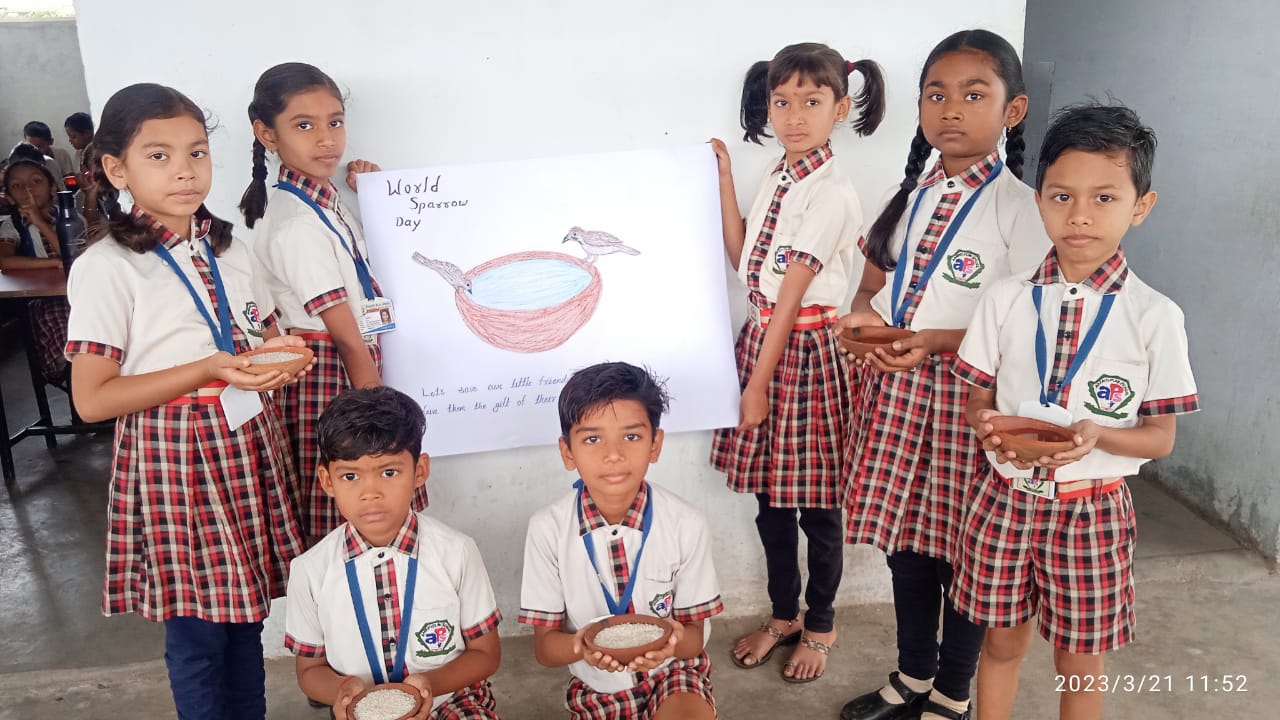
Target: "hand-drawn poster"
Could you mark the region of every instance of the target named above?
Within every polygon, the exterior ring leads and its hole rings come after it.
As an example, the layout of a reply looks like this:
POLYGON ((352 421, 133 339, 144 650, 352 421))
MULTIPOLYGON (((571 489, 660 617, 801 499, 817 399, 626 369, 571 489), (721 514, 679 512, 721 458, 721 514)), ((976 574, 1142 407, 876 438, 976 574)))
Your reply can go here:
POLYGON ((670 433, 736 425, 739 393, 733 354, 715 158, 708 144, 676 148, 363 174, 359 178, 359 201, 372 264, 384 294, 394 302, 396 329, 383 335, 384 381, 416 398, 428 416, 424 449, 437 456, 554 443, 559 434, 557 405, 560 389, 574 370, 602 361, 623 361, 646 366, 666 381, 673 403, 661 426, 670 433))

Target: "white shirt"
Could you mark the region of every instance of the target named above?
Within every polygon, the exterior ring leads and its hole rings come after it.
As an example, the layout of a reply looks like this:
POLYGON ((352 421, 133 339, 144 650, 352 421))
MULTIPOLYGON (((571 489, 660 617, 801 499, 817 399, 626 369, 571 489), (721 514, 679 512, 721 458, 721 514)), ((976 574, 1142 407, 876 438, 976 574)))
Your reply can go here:
MULTIPOLYGON (((0 245, 13 245, 16 251, 20 249, 21 241, 21 236, 11 217, 7 216, 0 216, 0 245)), ((29 223, 25 226, 32 240, 32 247, 35 254, 31 257, 42 258, 48 258, 49 256, 43 236, 35 225, 29 223)))
MULTIPOLYGON (((710 534, 703 515, 672 492, 646 482, 653 509, 653 525, 638 569, 634 563, 643 533, 638 529, 625 524, 597 526, 591 534, 600 568, 599 578, 586 552, 580 530, 577 491, 571 492, 531 516, 527 532, 521 594, 521 623, 551 625, 571 633, 610 612, 601 587, 602 580, 612 590, 616 586, 608 556, 609 540, 622 535, 630 574, 639 573, 632 600, 635 612, 689 622, 703 618, 704 640, 710 635, 708 618, 722 611, 719 589, 711 554, 710 534)), ((634 687, 634 673, 603 671, 579 660, 569 666, 570 672, 598 693, 614 693, 634 687)))
MULTIPOLYGON (((83 351, 106 355, 121 363, 121 375, 133 375, 166 369, 205 358, 218 351, 209 327, 184 284, 155 252, 136 253, 108 236, 90 245, 73 263, 66 289, 71 308, 68 326, 68 357, 83 351)), ((255 258, 242 241, 234 240, 216 261, 230 304, 231 321, 242 330, 253 347, 260 345, 264 321, 275 311, 255 258)), ((216 318, 202 280, 191 258, 207 255, 204 242, 184 240, 169 249, 175 261, 203 301, 211 317, 216 318)))
POLYGON ((852 283, 861 277, 864 260, 857 250, 857 239, 863 222, 861 205, 853 184, 839 168, 837 160, 833 155, 813 172, 796 181, 794 167, 773 168, 763 177, 747 220, 744 246, 738 269, 739 276, 745 284, 751 252, 758 238, 776 189, 781 184, 791 185, 781 202, 777 226, 771 240, 768 254, 760 273, 760 290, 771 303, 776 303, 785 271, 794 254, 803 254, 802 259, 817 273, 802 298, 801 305, 839 306, 845 301, 852 283))
MULTIPOLYGON (((1197 390, 1189 361, 1183 313, 1173 301, 1156 291, 1123 266, 1124 276, 1112 307, 1091 352, 1059 401, 1076 420, 1089 419, 1104 427, 1136 427, 1140 415, 1180 414, 1198 410, 1197 390)), ((1016 415, 1021 402, 1039 400, 1041 387, 1036 359, 1037 318, 1032 297, 1033 278, 1058 278, 1043 286, 1042 313, 1047 349, 1047 364, 1053 364, 1061 308, 1064 302, 1084 302, 1078 333, 1085 335, 1099 312, 1105 287, 1096 282, 1066 283, 1056 271, 1056 256, 1051 255, 1041 270, 1001 280, 983 296, 959 351, 957 374, 971 383, 996 390, 996 408, 1001 414, 1016 415)), ((1053 471, 1056 482, 1102 479, 1133 475, 1148 459, 1115 455, 1097 447, 1080 460, 1053 471)), ((993 452, 987 455, 998 472, 1008 478, 1030 478, 1034 470, 1018 470, 1008 463, 996 465, 993 452)))
MULTIPOLYGON (((986 289, 1002 278, 1034 267, 1051 247, 1036 205, 1033 191, 1005 167, 983 192, 956 233, 928 284, 909 324, 911 330, 938 329, 963 329, 968 325, 978 299, 986 289), (956 272, 951 265, 958 259, 964 269, 956 272)), ((910 230, 909 250, 903 271, 902 296, 909 292, 914 257, 940 199, 944 194, 961 193, 951 220, 977 190, 961 179, 971 168, 949 178, 943 177, 940 163, 923 176, 922 186, 909 197, 906 209, 894 232, 890 249, 895 260, 899 258, 912 208, 919 194, 924 193, 910 230)), ((887 272, 886 285, 872 298, 871 307, 888 324, 893 324, 892 301, 894 274, 887 272)))
MULTIPOLYGON (((362 597, 362 604, 375 644, 381 637, 374 568, 383 563, 394 563, 397 591, 402 599, 411 561, 419 563, 410 621, 410 645, 405 651, 405 673, 410 674, 439 668, 465 652, 467 638, 475 638, 494 630, 500 617, 485 565, 472 538, 419 512, 414 555, 406 554, 395 546, 370 548, 354 558, 362 597)), ((296 653, 318 656, 315 651, 322 651, 328 665, 340 674, 358 676, 368 684, 373 680, 357 621, 345 569, 349 554, 346 522, 292 562, 286 598, 286 644, 296 653)), ((453 693, 434 696, 435 708, 448 701, 453 693)))

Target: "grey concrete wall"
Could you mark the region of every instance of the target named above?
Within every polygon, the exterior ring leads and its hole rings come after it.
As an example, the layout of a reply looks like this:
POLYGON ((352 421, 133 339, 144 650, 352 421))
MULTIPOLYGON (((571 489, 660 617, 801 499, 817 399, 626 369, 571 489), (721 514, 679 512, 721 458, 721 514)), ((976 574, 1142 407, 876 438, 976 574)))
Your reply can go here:
POLYGON ((53 132, 56 147, 60 147, 75 156, 63 130, 65 117, 75 112, 90 112, 84 70, 79 47, 75 19, 62 20, 22 22, 0 22, 0 148, 5 154, 15 144, 23 139, 22 129, 27 121, 39 120, 48 124, 53 132))
MULTIPOLYGON (((1280 549, 1280 437, 1276 436, 1280 406, 1280 339, 1277 235, 1280 224, 1280 198, 1275 191, 1280 99, 1280 50, 1274 31, 1280 24, 1280 5, 1272 0, 1250 0, 1221 4, 1152 0, 1028 0, 1024 58, 1027 66, 1052 87, 1048 105, 1055 108, 1094 95, 1104 100, 1109 94, 1133 108, 1158 132, 1154 184, 1160 198, 1148 222, 1128 235, 1124 245, 1133 270, 1184 308, 1203 412, 1181 419, 1173 456, 1153 464, 1157 479, 1275 557, 1280 549)), ((1033 112, 1028 145, 1038 148, 1045 119, 1033 112)))

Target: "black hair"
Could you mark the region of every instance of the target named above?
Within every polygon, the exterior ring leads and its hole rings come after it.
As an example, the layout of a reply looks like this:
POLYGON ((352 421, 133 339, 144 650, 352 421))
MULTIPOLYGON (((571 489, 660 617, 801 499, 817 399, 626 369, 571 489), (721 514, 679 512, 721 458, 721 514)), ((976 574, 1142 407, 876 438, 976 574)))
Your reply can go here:
POLYGON ((317 424, 317 438, 320 464, 327 464, 338 460, 353 461, 367 456, 397 454, 408 451, 416 462, 421 452, 421 444, 425 429, 425 416, 420 406, 406 394, 387 386, 355 388, 346 390, 333 399, 320 415, 317 424))
MULTIPOLYGON (((910 194, 915 190, 933 149, 918 124, 909 152, 903 180, 897 192, 890 200, 867 233, 866 248, 868 260, 881 270, 890 271, 896 267, 896 260, 890 250, 892 236, 905 211, 910 194)), ((1004 85, 1006 103, 1026 92, 1021 63, 1016 50, 1001 36, 986 30, 975 29, 956 32, 935 46, 925 61, 919 80, 919 91, 923 91, 924 82, 931 67, 945 55, 962 50, 971 50, 984 53, 992 62, 996 74, 1004 85)), ((1020 122, 1006 132, 1006 168, 1018 178, 1022 177, 1025 147, 1024 132, 1025 122, 1020 122)))
POLYGON ((662 382, 657 379, 646 369, 621 362, 596 364, 578 371, 569 379, 559 394, 558 407, 562 435, 567 442, 573 426, 581 422, 585 416, 614 402, 622 400, 638 401, 645 408, 653 431, 659 429, 661 415, 669 409, 669 397, 662 382))
MULTIPOLYGON (((341 103, 345 102, 341 91, 333 79, 313 65, 297 62, 288 62, 271 67, 262 74, 255 85, 254 94, 248 109, 250 123, 257 121, 274 128, 276 119, 285 109, 293 96, 314 89, 328 90, 341 103)), ((252 146, 252 180, 243 195, 239 207, 249 228, 263 217, 267 203, 267 181, 266 148, 255 136, 252 146)))
MULTIPOLYGON (((92 146, 92 170, 100 206, 105 212, 105 227, 95 228, 91 235, 95 240, 108 232, 122 245, 140 254, 151 251, 159 241, 155 231, 122 210, 119 201, 119 192, 108 179, 101 159, 108 155, 123 159, 128 148, 146 121, 182 117, 189 117, 198 122, 208 131, 209 125, 205 114, 192 100, 173 88, 152 83, 140 83, 125 87, 113 94, 104 107, 92 146)), ((197 220, 210 220, 209 238, 215 255, 220 255, 232 242, 232 224, 215 216, 202 204, 194 214, 197 220)))
POLYGON ((45 162, 45 155, 38 147, 26 142, 20 142, 12 148, 8 157, 8 162, 15 162, 21 160, 29 161, 41 164, 45 162))
POLYGON ((856 70, 864 76, 863 88, 853 97, 853 105, 858 109, 858 118, 852 122, 852 129, 860 136, 871 135, 883 120, 885 109, 885 82, 882 68, 873 60, 846 61, 840 53, 821 43, 801 43, 785 47, 770 61, 757 61, 745 75, 741 101, 741 124, 744 130, 744 140, 762 144, 761 137, 772 137, 767 130, 770 97, 774 90, 797 74, 820 87, 831 87, 837 102, 849 95, 849 75, 856 70))
POLYGON ((45 177, 49 185, 50 197, 49 208, 55 207, 56 192, 59 188, 57 179, 44 163, 42 155, 37 159, 23 156, 15 158, 12 153, 0 177, 0 187, 11 200, 8 215, 14 227, 24 239, 19 244, 23 244, 34 238, 26 238, 27 230, 16 200, 10 190, 10 181, 11 175, 16 168, 25 166, 37 168, 45 177))
POLYGON ((24 137, 33 137, 42 139, 53 143, 53 136, 49 127, 46 123, 39 121, 30 121, 25 124, 23 130, 24 137))
POLYGON ((83 112, 76 112, 66 118, 64 122, 64 128, 70 129, 79 133, 92 135, 94 131, 94 124, 90 115, 83 112))
POLYGON ((1092 153, 1124 152, 1127 156, 1131 178, 1139 196, 1149 193, 1157 139, 1153 130, 1144 124, 1133 109, 1118 104, 1108 105, 1093 102, 1069 106, 1058 110, 1052 118, 1042 143, 1037 170, 1037 191, 1041 188, 1046 170, 1066 151, 1075 150, 1092 153))

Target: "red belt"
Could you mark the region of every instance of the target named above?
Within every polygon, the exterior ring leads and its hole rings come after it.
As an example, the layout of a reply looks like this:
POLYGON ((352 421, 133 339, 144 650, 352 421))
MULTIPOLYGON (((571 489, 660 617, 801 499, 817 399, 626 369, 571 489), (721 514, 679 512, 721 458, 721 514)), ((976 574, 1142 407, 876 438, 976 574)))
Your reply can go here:
MULTIPOLYGON (((799 310, 792 330, 810 330, 819 329, 835 323, 838 318, 835 308, 817 305, 803 307, 799 310)), ((751 305, 749 309, 749 317, 763 328, 767 328, 769 320, 775 309, 773 306, 761 308, 751 305)))
POLYGON ((225 381, 216 380, 199 388, 192 392, 169 401, 164 405, 171 405, 180 406, 194 404, 217 404, 220 400, 220 396, 227 384, 225 381))

